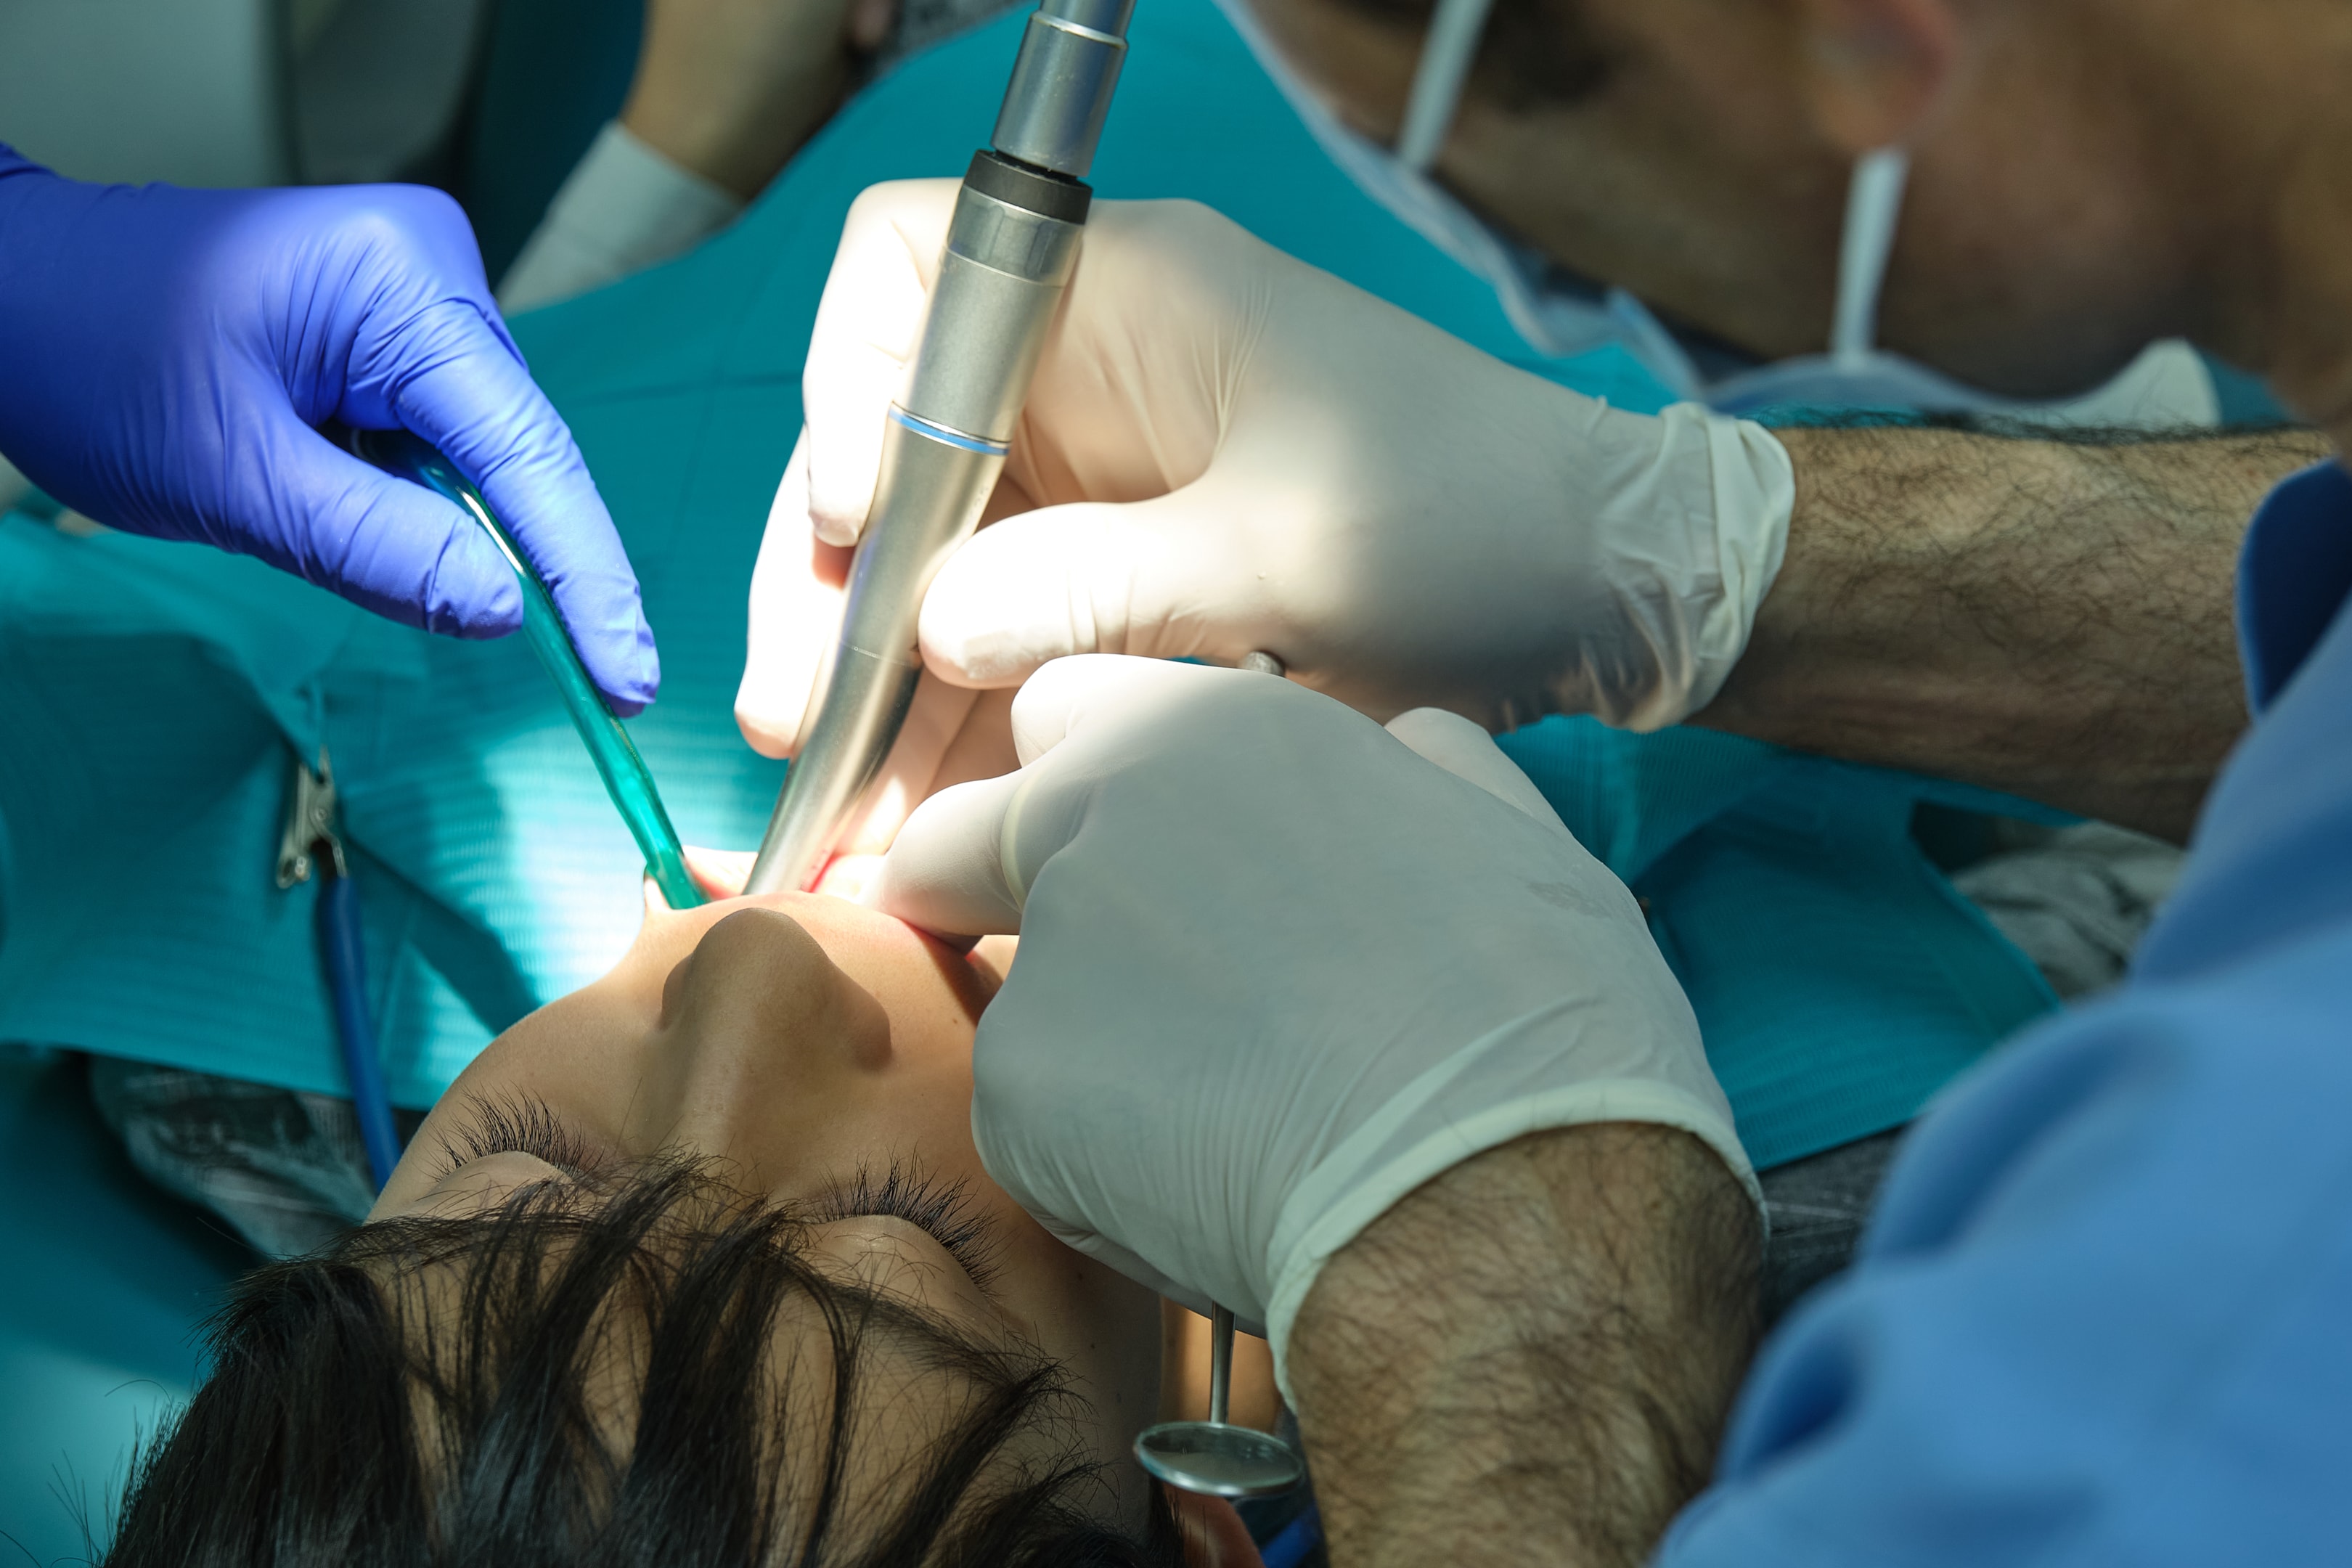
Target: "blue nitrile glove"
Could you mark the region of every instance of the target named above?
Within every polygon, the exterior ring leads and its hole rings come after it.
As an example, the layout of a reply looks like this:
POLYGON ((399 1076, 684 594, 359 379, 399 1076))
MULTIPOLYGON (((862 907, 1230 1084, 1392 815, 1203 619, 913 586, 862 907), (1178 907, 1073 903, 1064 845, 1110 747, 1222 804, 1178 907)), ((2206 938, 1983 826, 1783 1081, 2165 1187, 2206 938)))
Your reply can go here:
POLYGON ((511 569, 475 523, 446 500, 361 463, 316 431, 331 418, 363 429, 405 426, 441 448, 482 490, 550 587, 592 676, 621 713, 635 713, 656 695, 659 665, 625 551, 567 428, 530 378, 494 306, 469 225, 449 197, 426 188, 392 185, 227 192, 97 185, 62 179, 0 145, 0 451, 58 500, 112 527, 250 553, 394 619, 462 637, 499 637, 520 626, 523 605, 511 569))

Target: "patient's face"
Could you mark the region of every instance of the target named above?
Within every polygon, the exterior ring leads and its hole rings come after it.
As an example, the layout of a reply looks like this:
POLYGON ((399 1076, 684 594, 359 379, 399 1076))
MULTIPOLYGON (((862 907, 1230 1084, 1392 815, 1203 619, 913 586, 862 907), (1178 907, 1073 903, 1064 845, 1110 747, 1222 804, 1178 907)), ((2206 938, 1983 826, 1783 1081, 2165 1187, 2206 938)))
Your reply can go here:
POLYGON ((900 1294, 982 1341, 1028 1344, 1064 1364, 1097 1418, 1092 1448, 1124 1489, 1118 1506, 1139 1516, 1144 1482, 1126 1457, 1134 1434, 1156 1414, 1160 1319, 1156 1297, 1054 1240, 985 1176, 970 1135, 971 1055, 976 1019, 998 983, 994 973, 899 922, 836 898, 797 894, 731 900, 682 913, 654 909, 629 954, 604 978, 530 1015, 493 1042, 434 1109, 370 1216, 462 1215, 489 1207, 522 1186, 672 1151, 717 1159, 721 1175, 746 1192, 813 1210, 812 1256, 845 1278, 900 1294), (936 1192, 961 1183, 972 1236, 929 1213, 916 1181, 936 1192))

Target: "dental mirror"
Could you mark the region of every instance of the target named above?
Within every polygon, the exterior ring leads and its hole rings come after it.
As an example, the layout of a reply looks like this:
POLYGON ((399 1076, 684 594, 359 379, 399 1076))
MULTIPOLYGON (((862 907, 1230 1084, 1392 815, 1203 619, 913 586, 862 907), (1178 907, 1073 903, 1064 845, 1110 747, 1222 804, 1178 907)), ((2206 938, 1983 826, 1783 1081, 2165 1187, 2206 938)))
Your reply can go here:
POLYGON ((1227 1422, 1234 1320, 1227 1309, 1216 1305, 1212 1312, 1212 1358, 1209 1420, 1160 1423, 1144 1430, 1134 1441, 1136 1458, 1151 1476, 1184 1491, 1228 1499, 1270 1496, 1295 1489, 1306 1479, 1303 1459, 1288 1444, 1271 1435, 1227 1422))

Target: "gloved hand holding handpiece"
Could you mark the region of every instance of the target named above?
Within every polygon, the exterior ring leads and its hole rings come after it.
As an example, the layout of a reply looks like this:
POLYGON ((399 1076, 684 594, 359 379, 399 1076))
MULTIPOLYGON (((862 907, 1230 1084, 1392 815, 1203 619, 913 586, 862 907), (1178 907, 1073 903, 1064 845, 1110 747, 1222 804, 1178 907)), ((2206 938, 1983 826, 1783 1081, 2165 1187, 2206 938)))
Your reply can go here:
POLYGON ((1281 1366, 1290 1324, 1324 1262, 1409 1192, 1456 1164, 1533 1131, 1597 1121, 1660 1123, 1692 1132, 1755 1190, 1692 1014, 1628 889, 1577 843, 1527 780, 1473 723, 1423 709, 1382 727, 1331 700, 1266 675, 1096 656, 1046 665, 1012 706, 1020 771, 940 792, 913 813, 866 900, 942 933, 1022 932, 1022 955, 981 1023, 975 1050, 974 1137, 992 1177, 1065 1240, 1192 1305, 1222 1304, 1266 1328, 1281 1366))
MULTIPOLYGON (((1738 658, 1782 556, 1794 491, 1788 455, 1762 427, 1681 405, 1656 418, 1622 412, 1508 366, 1268 246, 1192 203, 1101 203, 1029 396, 992 520, 938 574, 922 609, 921 647, 933 675, 885 776, 889 795, 910 804, 928 791, 962 689, 1013 686, 1050 658, 1099 651, 1236 663, 1255 649, 1277 655, 1295 679, 1382 719, 1418 706, 1442 706, 1496 729, 1563 710, 1643 730, 1673 724, 1708 701, 1738 658)), ((776 499, 752 591, 750 653, 737 714, 761 750, 789 755, 814 717, 810 694, 839 620, 841 574, 873 494, 885 414, 915 342, 954 190, 952 182, 913 182, 872 188, 854 205, 816 323, 803 386, 806 429, 776 499)), ((887 844, 896 818, 866 823, 861 849, 887 844)))
POLYGON ((656 697, 660 670, 635 581, 611 521, 564 424, 533 384, 492 301, 469 225, 446 195, 410 185, 226 192, 100 185, 64 179, 0 148, 0 452, 58 500, 111 527, 250 553, 396 620, 464 637, 500 637, 521 625, 523 605, 512 569, 466 512, 428 490, 371 468, 318 434, 321 423, 411 430, 442 450, 484 492, 549 587, 592 677, 618 713, 635 713, 656 697))

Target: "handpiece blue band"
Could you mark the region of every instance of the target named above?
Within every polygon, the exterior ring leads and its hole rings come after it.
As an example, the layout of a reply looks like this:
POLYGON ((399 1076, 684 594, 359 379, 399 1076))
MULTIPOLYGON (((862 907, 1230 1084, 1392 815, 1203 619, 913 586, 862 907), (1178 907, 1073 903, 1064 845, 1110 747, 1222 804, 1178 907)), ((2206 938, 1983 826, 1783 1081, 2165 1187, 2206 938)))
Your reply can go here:
POLYGON ((930 439, 964 450, 992 456, 1005 456, 1009 451, 1009 443, 994 441, 971 436, 915 416, 893 404, 888 410, 890 417, 903 426, 930 439))

